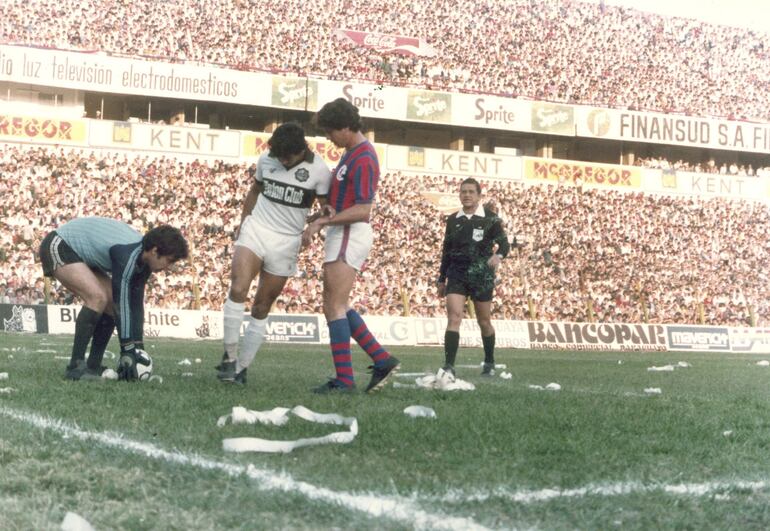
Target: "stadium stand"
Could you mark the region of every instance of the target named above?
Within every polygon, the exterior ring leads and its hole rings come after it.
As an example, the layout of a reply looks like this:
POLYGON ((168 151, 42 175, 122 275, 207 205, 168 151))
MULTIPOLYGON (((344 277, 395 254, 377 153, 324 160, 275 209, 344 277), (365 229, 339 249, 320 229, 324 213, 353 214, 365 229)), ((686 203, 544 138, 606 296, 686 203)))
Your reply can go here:
MULTIPOLYGON (((561 185, 525 186, 507 181, 486 181, 486 194, 498 204, 508 232, 524 243, 502 267, 493 313, 499 318, 584 321, 731 324, 770 324, 770 291, 767 266, 770 261, 770 247, 765 234, 770 218, 767 204, 712 198, 699 199, 623 193, 561 185)), ((58 148, 0 145, 2 252, 0 259, 0 302, 34 303, 46 300, 44 280, 34 254, 43 236, 64 220, 83 215, 104 215, 136 223, 139 230, 159 221, 183 227, 193 249, 192 264, 184 270, 158 275, 148 298, 148 307, 221 309, 229 278, 230 244, 249 179, 247 165, 200 161, 184 162, 168 156, 103 153, 58 148)), ((429 316, 441 312, 434 284, 440 258, 442 215, 419 194, 424 191, 456 193, 459 181, 445 176, 390 173, 382 177, 379 199, 373 219, 379 236, 353 296, 358 307, 374 314, 429 316)), ((301 255, 298 276, 291 278, 275 309, 279 312, 321 313, 321 244, 319 240, 301 255)), ((66 303, 54 284, 49 301, 66 303)))
POLYGON ((295 73, 319 77, 506 95, 532 99, 742 119, 770 120, 767 95, 770 90, 770 34, 744 29, 718 26, 691 19, 671 18, 620 7, 574 1, 559 2, 451 0, 348 0, 344 2, 289 0, 274 3, 263 0, 183 0, 179 2, 99 0, 10 0, 0 3, 0 42, 101 52, 159 60, 200 62, 232 68, 295 73), (335 36, 341 22, 356 30, 422 38, 439 52, 433 57, 386 54, 345 42, 335 36))

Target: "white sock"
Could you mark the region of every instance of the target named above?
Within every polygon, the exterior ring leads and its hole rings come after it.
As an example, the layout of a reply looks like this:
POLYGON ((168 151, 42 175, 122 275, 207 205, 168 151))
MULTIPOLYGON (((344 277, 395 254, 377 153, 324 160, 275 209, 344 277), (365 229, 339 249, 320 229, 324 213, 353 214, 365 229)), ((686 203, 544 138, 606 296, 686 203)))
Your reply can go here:
POLYGON ((267 318, 260 320, 248 315, 247 320, 248 324, 244 334, 244 339, 242 349, 237 363, 236 370, 238 372, 248 367, 252 362, 256 354, 264 340, 266 330, 267 318))
POLYGON ((245 305, 244 303, 238 303, 233 301, 228 297, 225 302, 223 310, 223 341, 225 351, 229 360, 236 360, 238 356, 238 346, 240 335, 241 326, 243 321, 245 305))

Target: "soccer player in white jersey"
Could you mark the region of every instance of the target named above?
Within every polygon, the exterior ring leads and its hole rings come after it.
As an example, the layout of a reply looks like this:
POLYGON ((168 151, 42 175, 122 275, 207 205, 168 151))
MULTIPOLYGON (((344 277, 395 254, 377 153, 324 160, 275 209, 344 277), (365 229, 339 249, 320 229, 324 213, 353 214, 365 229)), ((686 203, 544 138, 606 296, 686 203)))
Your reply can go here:
POLYGON ((253 360, 264 339, 269 310, 282 291, 288 278, 296 273, 297 259, 307 215, 315 200, 324 208, 332 175, 322 158, 310 150, 305 139, 304 131, 298 124, 286 123, 276 129, 269 140, 269 152, 262 155, 257 164, 255 179, 244 201, 232 262, 230 291, 224 306, 223 328, 225 352, 217 376, 221 381, 245 384, 246 370, 253 360), (239 354, 239 341, 246 300, 252 282, 259 274, 259 283, 239 354))

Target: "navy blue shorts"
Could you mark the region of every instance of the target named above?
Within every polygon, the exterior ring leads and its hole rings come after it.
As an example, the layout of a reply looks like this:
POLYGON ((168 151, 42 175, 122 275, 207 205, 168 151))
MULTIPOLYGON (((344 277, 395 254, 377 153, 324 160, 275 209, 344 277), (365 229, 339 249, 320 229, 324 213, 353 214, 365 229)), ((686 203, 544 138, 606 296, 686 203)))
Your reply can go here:
POLYGON ((483 302, 488 302, 492 300, 494 289, 494 285, 488 288, 465 281, 451 278, 447 279, 446 294, 459 294, 471 298, 472 301, 483 302))
POLYGON ((80 263, 85 261, 53 230, 42 240, 39 253, 45 277, 52 277, 55 270, 61 266, 73 263, 80 263))

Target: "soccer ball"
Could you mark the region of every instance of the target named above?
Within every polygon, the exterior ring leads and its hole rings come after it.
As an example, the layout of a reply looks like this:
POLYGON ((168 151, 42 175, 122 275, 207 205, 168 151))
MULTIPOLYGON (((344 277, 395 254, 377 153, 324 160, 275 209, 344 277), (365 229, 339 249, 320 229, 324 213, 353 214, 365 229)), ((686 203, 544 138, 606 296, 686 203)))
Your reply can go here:
POLYGON ((151 358, 148 353, 143 350, 139 349, 135 352, 137 353, 137 358, 136 369, 139 382, 140 381, 145 381, 149 380, 152 375, 153 363, 151 358))

